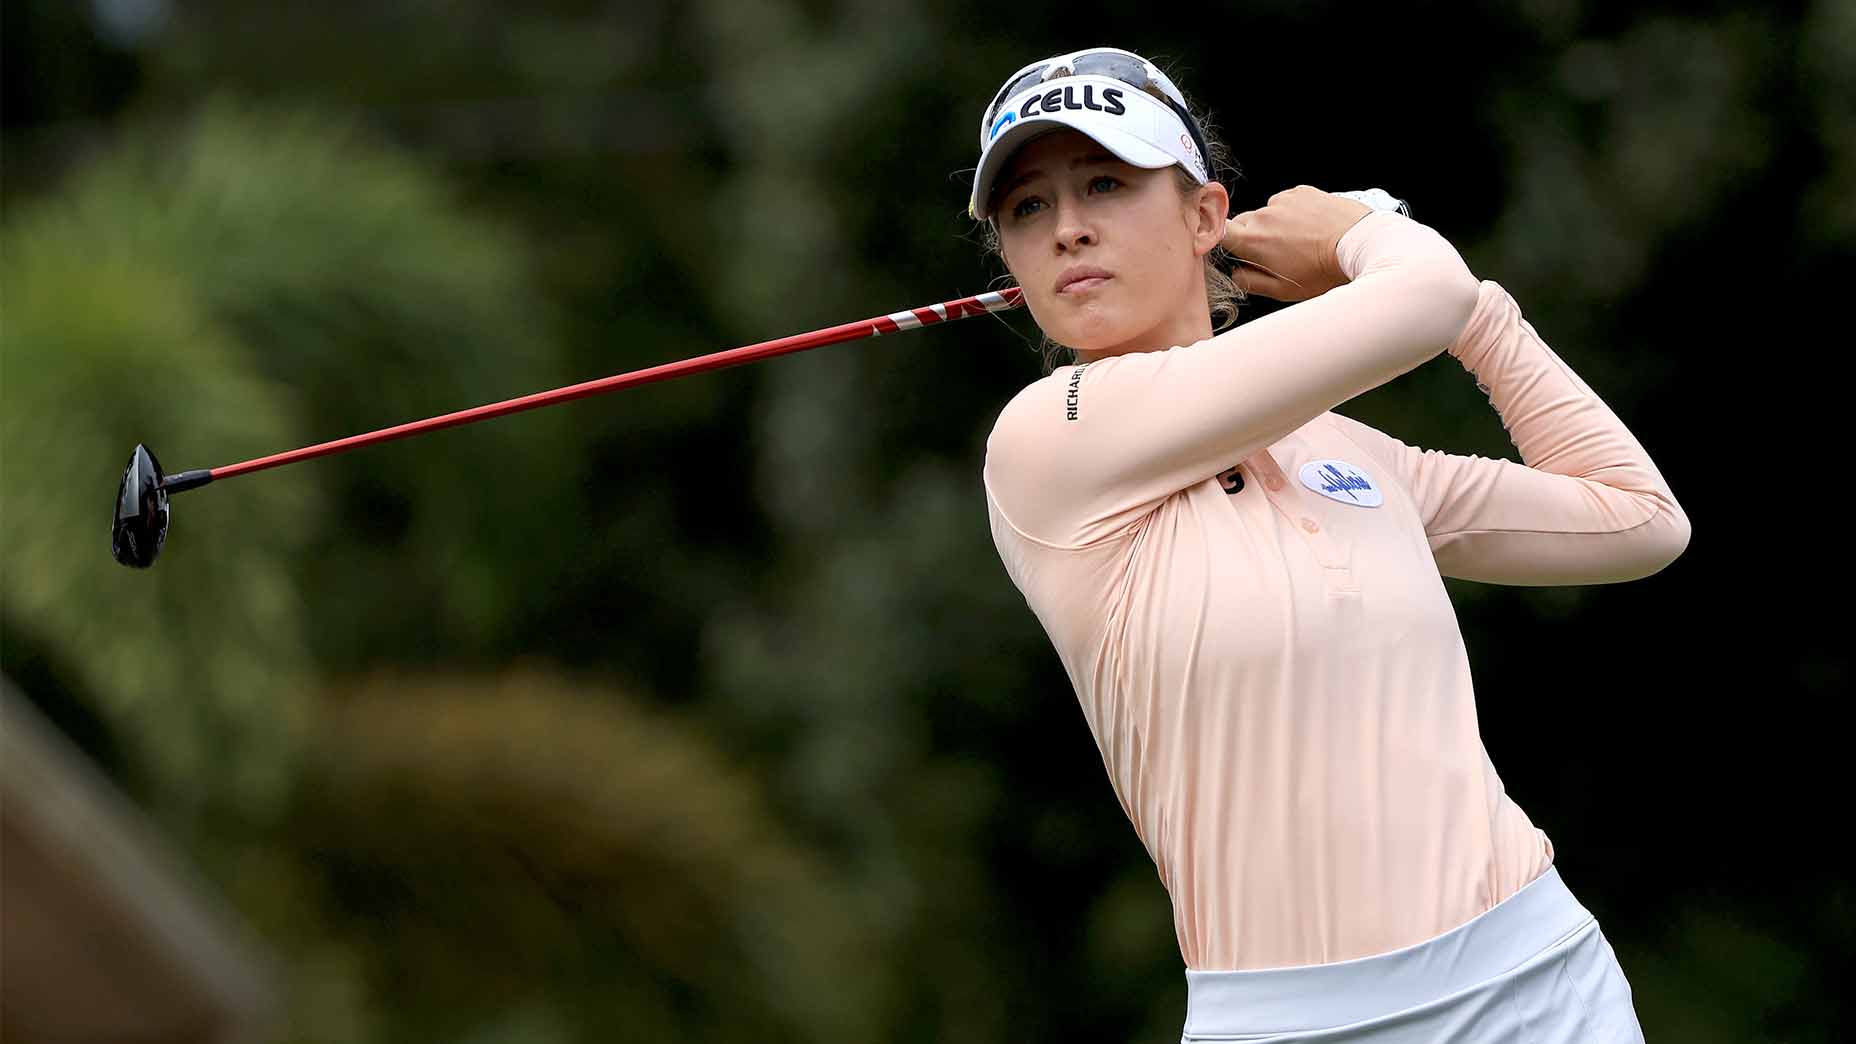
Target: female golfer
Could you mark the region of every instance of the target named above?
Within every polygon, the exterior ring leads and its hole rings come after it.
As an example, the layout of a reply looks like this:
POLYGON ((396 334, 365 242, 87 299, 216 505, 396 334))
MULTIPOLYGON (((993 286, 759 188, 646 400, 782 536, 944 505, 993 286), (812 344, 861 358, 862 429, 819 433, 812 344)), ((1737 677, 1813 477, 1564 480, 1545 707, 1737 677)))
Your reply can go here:
POLYGON ((1593 584, 1648 576, 1684 550, 1690 525, 1655 466, 1625 426, 1540 338, 1501 285, 1475 279, 1448 241, 1401 213, 1302 185, 1228 220, 1228 191, 1211 176, 1209 141, 1175 85, 1148 61, 1122 50, 1092 49, 1034 63, 1010 77, 985 111, 972 202, 1046 337, 1076 356, 1007 404, 989 438, 983 477, 997 551, 1064 662, 1119 798, 1169 892, 1189 986, 1184 1040, 1601 1042, 1642 1040, 1625 979, 1598 925, 1558 877, 1549 840, 1507 796, 1480 740, 1467 656, 1440 574, 1508 585, 1593 584), (1421 450, 1330 410, 1443 352, 1452 354, 1488 394, 1526 464, 1421 450), (1222 246, 1244 291, 1298 304, 1219 334, 1212 316, 1232 303, 1210 255, 1222 246))

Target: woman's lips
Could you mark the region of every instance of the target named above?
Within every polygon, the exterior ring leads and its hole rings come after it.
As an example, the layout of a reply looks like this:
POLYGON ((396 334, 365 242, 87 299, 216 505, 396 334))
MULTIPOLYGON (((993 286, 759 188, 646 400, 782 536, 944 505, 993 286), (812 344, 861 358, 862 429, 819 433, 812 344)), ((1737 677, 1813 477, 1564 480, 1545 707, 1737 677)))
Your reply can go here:
POLYGON ((1082 293, 1097 289, 1113 277, 1111 273, 1104 269, 1092 266, 1077 266, 1063 271, 1056 284, 1055 291, 1058 295, 1082 293))

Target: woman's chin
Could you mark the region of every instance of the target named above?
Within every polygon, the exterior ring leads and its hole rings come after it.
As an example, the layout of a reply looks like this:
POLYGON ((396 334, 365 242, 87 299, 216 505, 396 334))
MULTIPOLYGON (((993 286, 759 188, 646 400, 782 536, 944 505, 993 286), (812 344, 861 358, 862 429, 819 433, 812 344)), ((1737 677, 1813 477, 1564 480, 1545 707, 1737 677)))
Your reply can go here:
POLYGON ((1137 332, 1127 328, 1130 324, 1114 321, 1109 316, 1094 317, 1077 317, 1086 321, 1053 324, 1060 328, 1048 332, 1052 340, 1085 353, 1101 352, 1126 343, 1137 332))
POLYGON ((1028 303, 1033 318, 1050 341, 1085 353, 1101 352, 1122 346, 1140 335, 1141 327, 1123 301, 1114 299, 1111 292, 1099 290, 1071 297, 1060 295, 1040 295, 1028 303))

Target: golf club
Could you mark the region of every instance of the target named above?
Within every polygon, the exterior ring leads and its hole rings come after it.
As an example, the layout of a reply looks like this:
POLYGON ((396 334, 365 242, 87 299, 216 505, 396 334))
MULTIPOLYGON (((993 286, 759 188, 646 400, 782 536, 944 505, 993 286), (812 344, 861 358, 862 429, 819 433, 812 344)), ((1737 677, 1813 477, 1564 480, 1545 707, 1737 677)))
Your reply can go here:
POLYGON ((1019 307, 1023 291, 1013 287, 683 360, 481 406, 217 468, 164 474, 154 453, 143 443, 135 447, 118 488, 113 511, 112 554, 119 563, 141 569, 152 565, 164 545, 171 515, 169 496, 212 482, 388 441, 596 395, 624 388, 736 365, 800 351, 1019 307))

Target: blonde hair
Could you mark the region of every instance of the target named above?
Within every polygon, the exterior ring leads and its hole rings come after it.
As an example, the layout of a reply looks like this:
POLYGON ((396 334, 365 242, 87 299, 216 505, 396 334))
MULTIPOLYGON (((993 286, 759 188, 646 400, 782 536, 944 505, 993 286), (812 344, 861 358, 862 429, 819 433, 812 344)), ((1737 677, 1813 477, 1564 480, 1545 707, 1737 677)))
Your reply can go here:
MULTIPOLYGON (((1216 246, 1203 258, 1208 310, 1214 331, 1223 330, 1236 321, 1239 306, 1245 298, 1245 293, 1228 273, 1231 259, 1222 246, 1216 246)), ((1224 184, 1226 171, 1234 177, 1241 177, 1241 172, 1230 162, 1228 150, 1206 116, 1195 113, 1193 117, 1198 124, 1207 150, 1206 161, 1214 181, 1224 184)), ((1042 334, 1040 348, 1046 374, 1075 361, 1075 350, 1052 340, 1047 334, 1042 334)), ((983 222, 983 245, 986 253, 1004 261, 996 213, 983 222)), ((1188 196, 1202 186, 1182 168, 1175 166, 1174 171, 1182 198, 1188 196)), ((1170 70, 1163 70, 1176 84, 1177 80, 1170 70)), ((1008 286, 1012 283, 1009 274, 1002 278, 1008 286)))

